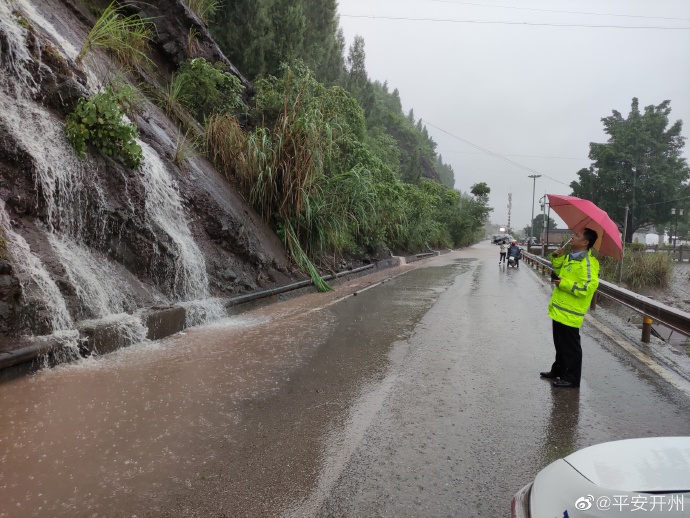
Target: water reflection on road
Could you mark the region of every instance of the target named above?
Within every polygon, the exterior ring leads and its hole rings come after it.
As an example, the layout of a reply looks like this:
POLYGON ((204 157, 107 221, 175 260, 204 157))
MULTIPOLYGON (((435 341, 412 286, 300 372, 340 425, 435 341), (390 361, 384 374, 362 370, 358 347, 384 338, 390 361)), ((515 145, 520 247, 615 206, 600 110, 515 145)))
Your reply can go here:
POLYGON ((231 515, 248 504, 247 512, 268 512, 281 506, 274 500, 306 489, 318 473, 318 446, 333 416, 349 405, 361 382, 385 369, 385 356, 392 341, 409 337, 416 321, 440 293, 435 283, 444 278, 451 279, 458 266, 454 262, 444 267, 420 269, 404 277, 407 282, 392 281, 334 305, 333 296, 317 294, 257 310, 157 342, 135 346, 104 357, 64 366, 0 385, 2 412, 0 439, 3 470, 0 486, 0 516, 113 516, 123 512, 176 513, 181 509, 226 508, 231 515))
POLYGON ((580 391, 559 391, 537 376, 553 360, 550 321, 544 312, 550 291, 530 270, 498 268, 496 247, 481 245, 442 257, 349 298, 341 298, 346 289, 333 294, 314 294, 259 309, 158 342, 132 347, 104 357, 62 367, 0 385, 0 517, 49 516, 462 516, 499 517, 508 515, 510 496, 550 461, 593 443, 638 436, 687 434, 690 427, 690 406, 685 397, 616 348, 608 348, 606 338, 589 325, 583 330, 584 368, 580 391))

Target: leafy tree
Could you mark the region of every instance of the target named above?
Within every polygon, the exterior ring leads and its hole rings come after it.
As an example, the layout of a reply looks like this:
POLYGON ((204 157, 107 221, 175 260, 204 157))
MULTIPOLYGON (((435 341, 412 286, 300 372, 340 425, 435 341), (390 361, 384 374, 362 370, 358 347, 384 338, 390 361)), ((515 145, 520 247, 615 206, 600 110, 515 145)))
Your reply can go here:
POLYGON ((679 193, 690 176, 690 171, 685 159, 681 156, 685 139, 681 134, 683 121, 679 120, 669 126, 670 101, 665 101, 657 106, 649 105, 640 111, 637 98, 633 98, 630 112, 626 119, 614 109, 611 116, 603 118, 604 128, 609 137, 607 143, 591 143, 589 157, 594 162, 590 168, 578 171, 579 180, 571 183, 573 195, 591 200, 608 213, 611 218, 618 223, 620 228, 624 227, 625 205, 629 206, 626 240, 630 241, 635 230, 650 224, 661 226, 671 219, 670 208, 678 204, 679 193))
POLYGON ((490 189, 485 182, 480 182, 472 185, 470 192, 476 197, 483 200, 488 200, 488 196, 490 193, 490 189))
MULTIPOLYGON (((540 235, 543 228, 543 223, 545 218, 543 214, 539 214, 532 220, 532 226, 528 226, 524 227, 523 232, 524 236, 528 236, 533 237, 540 235)), ((555 220, 547 216, 546 219, 548 228, 551 230, 558 228, 555 220)))
POLYGON ((306 28, 304 36, 304 52, 302 58, 309 67, 314 71, 315 77, 325 84, 334 84, 339 81, 344 70, 344 49, 345 43, 343 33, 338 27, 337 0, 303 0, 306 28))

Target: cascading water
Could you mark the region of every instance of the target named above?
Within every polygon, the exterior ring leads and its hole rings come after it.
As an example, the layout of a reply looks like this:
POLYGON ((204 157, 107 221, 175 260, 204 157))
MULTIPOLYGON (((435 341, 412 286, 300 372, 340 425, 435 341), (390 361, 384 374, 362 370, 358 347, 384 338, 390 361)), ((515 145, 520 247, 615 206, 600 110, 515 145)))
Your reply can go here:
POLYGON ((60 258, 70 280, 75 287, 77 295, 82 304, 93 318, 103 318, 109 315, 121 313, 135 309, 133 305, 134 296, 128 284, 124 283, 119 273, 107 259, 90 251, 65 237, 59 237, 54 234, 49 234, 49 241, 60 258))
MULTIPOLYGON (((32 253, 28 244, 24 238, 13 230, 9 217, 5 209, 5 202, 0 198, 0 225, 8 243, 7 248, 14 259, 14 263, 21 273, 31 279, 40 292, 40 299, 48 308, 51 320, 51 325, 54 332, 62 332, 74 329, 74 324, 68 310, 64 299, 58 287, 38 257, 32 253)), ((25 294, 28 287, 24 286, 25 294)))
POLYGON ((33 59, 28 50, 26 43, 27 30, 15 21, 10 3, 4 1, 0 3, 0 22, 8 47, 4 56, 0 51, 0 63, 6 73, 6 77, 12 76, 19 80, 14 86, 21 88, 28 88, 34 92, 36 89, 36 84, 31 73, 27 70, 27 65, 33 61, 33 59))
MULTIPOLYGON (((0 31, 6 44, 0 57, 0 124, 30 158, 35 187, 44 213, 43 229, 71 284, 81 307, 79 318, 95 318, 122 326, 122 332, 136 339, 144 339, 146 333, 137 314, 136 298, 131 289, 132 278, 124 279, 119 265, 115 266, 99 252, 88 250, 83 243, 94 243, 108 235, 107 198, 98 169, 78 158, 64 138, 64 122, 32 99, 38 88, 30 67, 34 60, 27 48, 28 31, 18 22, 17 10, 23 12, 33 25, 38 26, 57 43, 56 49, 69 63, 74 60, 77 50, 26 0, 0 1, 0 31)), ((159 286, 171 299, 186 304, 188 326, 226 316, 220 300, 210 299, 205 260, 191 234, 176 183, 156 152, 146 143, 139 141, 145 156, 137 178, 145 188, 145 218, 159 255, 152 269, 159 280, 159 286)), ((49 324, 54 332, 74 330, 76 326, 60 289, 25 239, 13 230, 3 204, 0 218, 19 271, 35 284, 51 316, 49 324)), ((137 218, 136 207, 125 192, 130 219, 137 218)), ((166 303, 166 297, 148 290, 151 299, 166 303)))
POLYGON ((177 187, 161 160, 154 150, 144 142, 139 141, 143 151, 144 158, 141 168, 143 174, 142 181, 146 190, 146 210, 150 223, 157 226, 170 237, 172 253, 176 256, 171 274, 171 295, 178 300, 188 300, 203 299, 209 296, 205 261, 189 230, 182 203, 177 187))
POLYGON ((144 174, 142 180, 146 190, 146 211, 151 223, 163 230, 171 239, 170 247, 175 254, 175 258, 170 275, 170 295, 178 301, 187 301, 182 303, 186 310, 186 325, 191 326, 218 319, 226 316, 225 308, 220 300, 209 298, 208 281, 204 257, 193 239, 185 216, 181 199, 177 187, 160 158, 152 148, 143 142, 138 142, 142 147, 144 158, 141 168, 144 174))

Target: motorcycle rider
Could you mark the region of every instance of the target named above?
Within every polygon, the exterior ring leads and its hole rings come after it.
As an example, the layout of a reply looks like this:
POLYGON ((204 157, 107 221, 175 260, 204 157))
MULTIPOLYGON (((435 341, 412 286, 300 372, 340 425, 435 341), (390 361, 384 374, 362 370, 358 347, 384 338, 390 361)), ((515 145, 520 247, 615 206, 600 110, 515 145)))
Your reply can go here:
POLYGON ((515 260, 515 266, 519 268, 519 261, 521 254, 521 250, 518 245, 517 247, 517 242, 513 239, 507 253, 508 258, 513 257, 515 260))

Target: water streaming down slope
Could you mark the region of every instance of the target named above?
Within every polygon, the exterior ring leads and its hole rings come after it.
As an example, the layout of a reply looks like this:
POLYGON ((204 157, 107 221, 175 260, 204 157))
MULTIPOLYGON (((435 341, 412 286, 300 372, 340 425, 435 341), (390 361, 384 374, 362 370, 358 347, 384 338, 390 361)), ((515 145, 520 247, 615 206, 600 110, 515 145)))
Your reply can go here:
POLYGON ((171 239, 169 250, 176 254, 170 275, 170 296, 176 300, 181 301, 186 310, 186 325, 190 326, 218 319, 227 315, 221 300, 209 298, 208 281, 205 260, 191 234, 177 186, 157 153, 146 143, 139 141, 143 151, 144 159, 141 167, 143 174, 142 181, 146 190, 146 210, 150 223, 159 226, 171 239))
MULTIPOLYGON (((137 310, 135 298, 130 289, 132 280, 123 278, 120 271, 103 256, 85 248, 85 243, 105 244, 99 241, 107 235, 107 195, 102 185, 101 172, 87 160, 80 160, 64 138, 64 122, 31 98, 37 87, 29 67, 34 60, 27 48, 28 31, 19 24, 12 10, 20 8, 33 24, 39 26, 58 43, 58 51, 71 62, 77 50, 26 0, 13 0, 11 4, 0 1, 0 31, 7 42, 5 54, 0 56, 3 75, 0 79, 0 124, 30 157, 36 192, 41 198, 40 206, 45 208, 45 232, 75 290, 85 316, 121 322, 136 327, 139 318, 120 314, 137 310)), ((204 258, 191 234, 176 184, 157 153, 145 143, 140 141, 144 154, 144 160, 137 178, 145 187, 145 219, 154 236, 169 236, 153 243, 158 253, 153 275, 161 282, 160 287, 170 299, 185 303, 187 310, 187 326, 226 316, 220 300, 209 299, 208 280, 204 258)), ((12 231, 3 203, 3 224, 7 230, 11 246, 17 248, 16 261, 24 264, 30 278, 36 283, 51 314, 51 327, 56 331, 75 328, 74 315, 70 316, 69 307, 58 287, 24 238, 12 231)), ((157 292, 152 298, 167 304, 167 298, 157 292)), ((127 208, 134 218, 135 206, 130 202, 127 208)))
MULTIPOLYGON (((24 238, 13 230, 9 217, 5 209, 5 202, 0 198, 0 224, 8 244, 7 249, 14 259, 14 265, 22 274, 31 279, 40 292, 43 303, 48 307, 51 320, 51 326, 54 332, 65 331, 73 329, 74 325, 63 296, 58 287, 38 257, 32 253, 28 244, 24 238)), ((27 286, 22 286, 26 296, 27 286)))
POLYGON ((10 84, 8 79, 12 76, 20 81, 12 81, 12 86, 19 88, 25 87, 35 91, 36 85, 33 77, 28 70, 27 66, 33 59, 28 50, 26 43, 26 38, 28 31, 23 27, 14 21, 14 17, 12 14, 12 8, 9 2, 2 1, 0 4, 0 27, 6 36, 7 50, 3 56, 2 52, 3 48, 0 45, 0 62, 5 73, 5 78, 4 83, 10 84))

